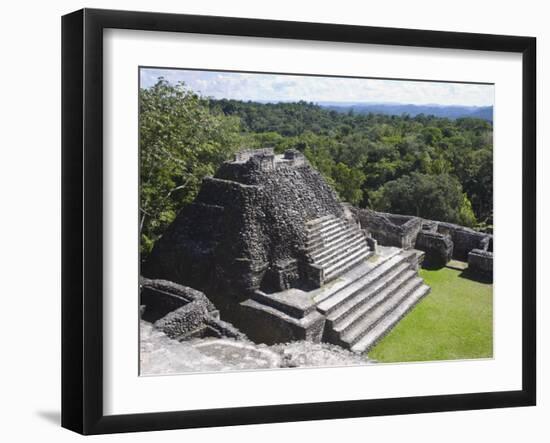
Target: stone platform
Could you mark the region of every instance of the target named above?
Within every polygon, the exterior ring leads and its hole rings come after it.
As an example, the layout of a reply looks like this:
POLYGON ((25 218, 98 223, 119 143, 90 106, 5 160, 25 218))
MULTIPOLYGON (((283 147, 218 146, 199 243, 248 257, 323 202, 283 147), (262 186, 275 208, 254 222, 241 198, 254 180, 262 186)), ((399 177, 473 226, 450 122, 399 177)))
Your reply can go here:
POLYGON ((255 291, 251 298, 241 303, 243 310, 249 314, 246 321, 252 323, 244 330, 253 340, 267 343, 286 342, 296 340, 309 340, 315 342, 327 342, 339 345, 358 353, 366 352, 370 349, 395 326, 400 319, 423 297, 428 294, 430 289, 417 274, 419 264, 423 258, 423 253, 414 249, 405 251, 395 247, 378 247, 377 252, 357 264, 352 268, 317 289, 305 290, 295 288, 273 293, 266 293, 260 290, 255 291))
POLYGON ((324 343, 315 343, 304 341, 278 344, 274 346, 267 346, 263 344, 256 344, 246 340, 221 338, 196 338, 182 342, 172 339, 149 323, 142 320, 140 324, 140 375, 163 375, 196 372, 209 372, 304 367, 324 367, 371 364, 369 360, 336 346, 324 343))

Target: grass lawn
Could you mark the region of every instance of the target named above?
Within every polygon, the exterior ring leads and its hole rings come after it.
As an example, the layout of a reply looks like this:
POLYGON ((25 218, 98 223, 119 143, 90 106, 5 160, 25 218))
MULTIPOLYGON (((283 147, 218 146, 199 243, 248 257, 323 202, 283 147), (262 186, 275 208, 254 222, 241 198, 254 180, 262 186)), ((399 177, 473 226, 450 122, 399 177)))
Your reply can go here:
POLYGON ((443 268, 438 270, 420 270, 420 274, 433 290, 367 355, 380 362, 396 362, 483 358, 492 357, 493 347, 492 335, 493 313, 492 284, 481 283, 461 276, 462 270, 443 268))

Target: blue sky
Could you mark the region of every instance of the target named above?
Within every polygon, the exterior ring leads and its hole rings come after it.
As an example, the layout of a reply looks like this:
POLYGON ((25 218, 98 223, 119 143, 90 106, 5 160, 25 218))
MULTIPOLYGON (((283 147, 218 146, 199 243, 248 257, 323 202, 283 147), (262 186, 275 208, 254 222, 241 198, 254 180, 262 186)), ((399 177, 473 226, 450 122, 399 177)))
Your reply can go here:
POLYGON ((183 80, 189 88, 203 96, 241 100, 266 101, 295 101, 302 100, 314 102, 332 101, 341 102, 354 102, 451 105, 472 106, 492 106, 494 101, 494 85, 488 85, 368 79, 302 76, 271 74, 259 74, 171 69, 142 68, 140 72, 141 78, 141 86, 146 88, 152 86, 161 76, 173 84, 183 80))

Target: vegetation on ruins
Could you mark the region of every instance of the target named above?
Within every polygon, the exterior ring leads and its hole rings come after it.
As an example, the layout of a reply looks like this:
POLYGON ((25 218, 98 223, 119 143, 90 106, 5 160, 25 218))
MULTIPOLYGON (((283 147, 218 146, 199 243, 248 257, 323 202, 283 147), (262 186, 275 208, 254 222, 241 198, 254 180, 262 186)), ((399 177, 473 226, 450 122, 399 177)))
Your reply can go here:
POLYGON ((239 148, 274 147, 278 153, 291 148, 301 151, 335 189, 342 199, 355 205, 395 213, 408 214, 480 228, 490 228, 492 221, 492 124, 484 120, 471 118, 449 119, 423 115, 413 117, 339 112, 306 102, 272 104, 203 98, 188 89, 183 84, 173 85, 161 79, 155 86, 140 91, 140 218, 141 251, 145 256, 181 207, 193 200, 205 175, 213 174, 220 164, 239 148))
POLYGON ((240 146, 240 127, 238 118, 225 116, 211 111, 206 100, 181 85, 173 87, 164 81, 159 81, 154 87, 140 90, 139 117, 140 170, 140 233, 142 254, 150 251, 154 242, 174 219, 179 209, 193 200, 198 192, 203 176, 213 175, 221 163, 240 146))

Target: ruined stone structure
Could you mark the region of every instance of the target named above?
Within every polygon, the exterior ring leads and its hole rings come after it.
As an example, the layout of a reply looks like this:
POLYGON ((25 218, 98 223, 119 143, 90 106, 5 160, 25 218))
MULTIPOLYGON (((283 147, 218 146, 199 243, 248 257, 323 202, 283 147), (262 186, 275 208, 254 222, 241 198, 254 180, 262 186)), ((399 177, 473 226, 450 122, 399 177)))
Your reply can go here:
POLYGON ((153 323, 154 327, 162 331, 170 338, 180 340, 192 338, 215 337, 228 337, 242 339, 247 337, 229 323, 220 320, 219 312, 206 296, 201 292, 169 281, 148 279, 141 277, 140 282, 140 294, 141 316, 143 320, 153 323))
POLYGON ((319 173, 310 167, 300 153, 288 150, 284 155, 275 155, 272 150, 238 152, 234 161, 224 163, 214 177, 205 178, 196 200, 180 212, 174 222, 155 246, 144 270, 147 275, 173 280, 207 292, 230 291, 238 296, 260 288, 267 290, 281 290, 306 284, 308 274, 306 252, 307 233, 305 227, 308 221, 329 215, 345 221, 344 211, 332 189, 328 186, 319 173))
POLYGON ((468 263, 469 269, 471 269, 476 273, 486 278, 490 281, 492 281, 493 275, 493 255, 491 246, 488 246, 488 249, 472 249, 468 255, 468 263))
POLYGON ((390 214, 373 211, 369 209, 353 209, 363 228, 377 240, 379 244, 397 246, 405 249, 414 248, 426 252, 425 264, 436 267, 443 266, 453 259, 468 263, 470 271, 492 280, 493 261, 493 235, 479 232, 465 227, 449 223, 423 219, 418 217, 390 214))
POLYGON ((204 291, 222 315, 255 341, 269 344, 296 340, 327 341, 360 352, 368 350, 396 324, 430 290, 416 274, 424 254, 417 250, 380 246, 359 224, 349 207, 341 203, 334 192, 318 172, 313 169, 302 154, 291 150, 279 156, 269 149, 239 152, 233 161, 224 163, 213 177, 205 178, 195 201, 183 209, 155 246, 143 270, 146 277, 166 279, 204 291))
POLYGON ((422 228, 422 220, 416 217, 377 212, 367 209, 353 208, 354 211, 364 229, 382 245, 399 247, 405 249, 413 248, 418 234, 422 228))
POLYGON ((422 230, 418 234, 414 243, 417 248, 424 251, 426 254, 425 264, 428 266, 437 268, 445 266, 453 257, 454 244, 450 236, 436 231, 422 230))

